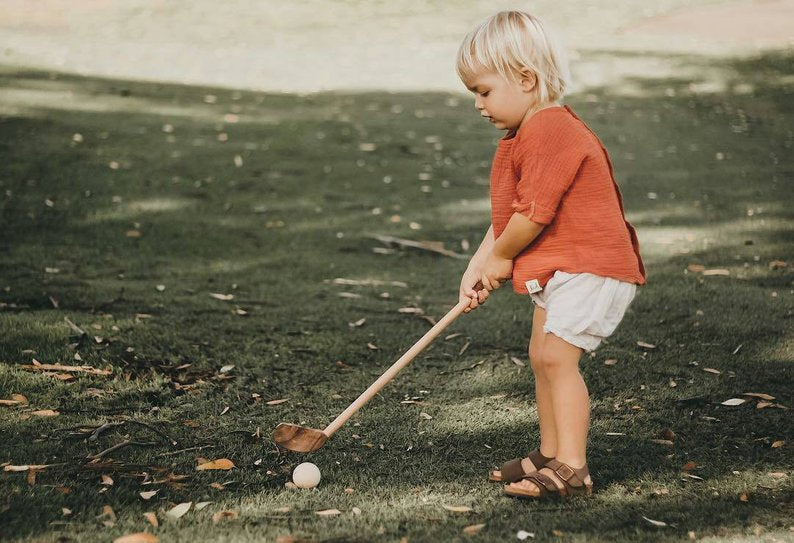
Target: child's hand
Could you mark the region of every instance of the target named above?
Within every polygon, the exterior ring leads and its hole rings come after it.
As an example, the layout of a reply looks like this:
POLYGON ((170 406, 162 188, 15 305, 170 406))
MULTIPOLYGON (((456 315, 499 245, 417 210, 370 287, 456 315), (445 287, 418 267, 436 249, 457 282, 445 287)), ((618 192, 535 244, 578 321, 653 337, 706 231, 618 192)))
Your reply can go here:
POLYGON ((478 286, 479 290, 475 290, 475 286, 480 282, 480 275, 478 270, 474 269, 467 269, 461 280, 459 294, 459 302, 470 301, 468 308, 464 309, 464 313, 468 313, 486 300, 489 294, 485 288, 478 286))
POLYGON ((485 289, 490 292, 500 287, 502 283, 512 277, 513 260, 500 257, 491 252, 484 263, 480 270, 480 279, 485 289))

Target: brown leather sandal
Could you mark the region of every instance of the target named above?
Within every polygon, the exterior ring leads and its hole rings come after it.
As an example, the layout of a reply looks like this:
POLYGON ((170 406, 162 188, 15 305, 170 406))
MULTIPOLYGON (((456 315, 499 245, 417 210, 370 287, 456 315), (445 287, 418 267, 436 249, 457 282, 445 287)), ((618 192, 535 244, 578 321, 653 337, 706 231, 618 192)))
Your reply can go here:
POLYGON ((530 480, 539 488, 539 494, 532 494, 523 489, 505 484, 504 491, 506 495, 524 498, 567 497, 578 495, 591 496, 593 483, 585 485, 584 480, 590 474, 586 463, 582 468, 576 468, 552 458, 544 466, 552 470, 563 484, 563 488, 558 488, 553 479, 546 475, 537 471, 522 476, 519 480, 530 480))
MULTIPOLYGON (((500 475, 498 476, 493 473, 497 470, 492 470, 489 476, 489 480, 509 483, 517 481, 527 474, 524 470, 521 464, 521 458, 515 458, 504 463, 500 469, 500 475)), ((547 457, 541 454, 539 450, 534 450, 527 455, 535 467, 536 471, 547 465, 547 462, 553 459, 553 457, 547 457)))

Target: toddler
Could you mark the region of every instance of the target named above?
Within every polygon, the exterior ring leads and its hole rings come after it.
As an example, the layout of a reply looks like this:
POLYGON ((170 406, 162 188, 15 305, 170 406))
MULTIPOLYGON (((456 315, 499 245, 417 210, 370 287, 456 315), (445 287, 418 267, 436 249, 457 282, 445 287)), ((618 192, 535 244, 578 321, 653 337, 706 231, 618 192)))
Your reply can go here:
POLYGON ((460 302, 470 301, 466 313, 484 303, 491 293, 511 278, 514 292, 530 296, 534 306, 528 354, 534 376, 541 445, 525 458, 512 459, 490 474, 490 479, 505 482, 505 494, 521 497, 591 495, 593 484, 586 464, 586 443, 589 424, 589 393, 577 366, 584 351, 592 351, 617 328, 639 285, 645 284, 645 272, 634 227, 625 219, 621 193, 615 181, 608 153, 599 139, 568 105, 559 105, 570 81, 564 52, 540 19, 522 11, 503 11, 488 18, 464 38, 457 57, 457 72, 463 83, 474 94, 476 110, 496 128, 507 131, 495 150, 490 177, 491 223, 460 281, 460 302), (473 290, 478 281, 485 287, 478 291, 473 290))

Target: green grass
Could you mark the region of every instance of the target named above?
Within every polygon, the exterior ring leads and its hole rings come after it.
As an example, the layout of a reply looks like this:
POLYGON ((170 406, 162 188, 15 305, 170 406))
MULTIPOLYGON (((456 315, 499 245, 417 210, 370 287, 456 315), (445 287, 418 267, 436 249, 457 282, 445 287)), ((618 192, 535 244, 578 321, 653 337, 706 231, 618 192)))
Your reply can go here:
MULTIPOLYGON (((285 534, 317 541, 511 541, 519 529, 535 533, 535 541, 686 541, 689 531, 706 541, 792 539, 792 411, 748 403, 732 408, 719 403, 747 392, 772 394, 781 405, 792 408, 792 267, 794 263, 791 56, 783 53, 719 64, 725 90, 704 94, 683 80, 635 80, 633 96, 598 89, 566 100, 603 140, 612 156, 630 219, 638 227, 649 276, 618 331, 581 365, 592 403, 588 461, 597 491, 593 498, 562 503, 515 501, 486 479, 488 469, 538 444, 532 373, 509 360, 526 355, 532 303, 503 289, 481 309, 459 319, 449 330, 462 335, 435 342, 317 452, 308 455, 278 452, 270 433, 283 420, 323 428, 428 328, 427 320, 397 311, 412 304, 439 318, 454 304, 464 261, 407 249, 379 255, 373 233, 443 242, 460 253, 462 239, 475 246, 488 225, 487 181, 493 144, 499 135, 475 114, 469 97, 441 94, 334 93, 300 96, 100 79, 8 69, 1 71, 0 166, 0 399, 23 393, 30 405, 0 408, 0 463, 49 465, 30 486, 24 473, 0 474, 0 540, 101 542, 148 528, 143 512, 157 512, 161 541, 272 541, 285 534), (63 381, 21 368, 35 360, 73 365, 76 352, 88 366, 113 368, 113 374, 63 381), (304 460, 320 466, 324 480, 313 492, 284 489, 292 468, 304 460), (109 429, 93 442, 62 429, 125 420, 142 421, 176 439, 173 446, 148 427, 130 423, 109 429), (212 501, 210 506, 170 522, 163 512, 182 501, 212 501), (232 472, 196 472, 196 457, 233 459, 232 472), (119 449, 97 467, 85 458, 127 439, 155 444, 119 449), (327 281, 338 277, 409 285, 339 286, 327 281), (686 272, 689 263, 731 270, 728 277, 686 272), (240 517, 213 525, 212 515, 228 508, 240 517), (672 446, 655 443, 669 428, 676 435, 672 446), (57 418, 30 416, 37 409, 58 409, 57 418), (470 505, 469 514, 448 512, 443 505, 470 505), (697 479, 685 477, 681 467, 695 461, 697 479), (82 339, 64 322, 66 317, 88 332, 82 339), (342 515, 320 518, 314 511, 337 508, 342 515), (463 527, 484 523, 476 536, 464 535, 463 527), (115 521, 99 516, 105 504, 114 508, 115 521), (103 491, 100 474, 112 476, 114 484, 103 491), (160 489, 148 503, 137 492, 160 489), (643 516, 672 525, 654 528, 643 516), (376 143, 375 151, 362 151, 359 143, 376 143), (227 302, 209 293, 234 294, 227 302), (638 340, 658 346, 645 352, 638 340)), ((707 61, 683 56, 681 64, 707 61)))

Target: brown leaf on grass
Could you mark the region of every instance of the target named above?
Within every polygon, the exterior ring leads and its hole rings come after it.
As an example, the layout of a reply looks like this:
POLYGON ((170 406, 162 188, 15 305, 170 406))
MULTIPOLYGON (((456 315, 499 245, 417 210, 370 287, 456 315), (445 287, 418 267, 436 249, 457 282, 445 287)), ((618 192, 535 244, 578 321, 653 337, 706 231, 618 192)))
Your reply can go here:
POLYGON ((102 509, 102 511, 98 518, 106 517, 114 521, 116 520, 116 515, 114 511, 110 505, 104 505, 102 509))
POLYGON ((753 393, 747 392, 749 393, 743 393, 742 396, 749 396, 771 401, 775 399, 775 397, 768 394, 760 393, 753 393))
POLYGON ((719 269, 708 269, 702 271, 702 275, 707 276, 730 276, 730 270, 722 268, 719 269))
POLYGON ((524 368, 522 367, 526 367, 526 363, 525 363, 521 360, 518 358, 514 356, 511 356, 511 361, 518 366, 524 368))
POLYGON ((226 301, 232 300, 235 296, 231 294, 213 293, 208 294, 214 298, 219 300, 226 301))
POLYGON ((223 491, 225 490, 225 486, 223 484, 216 482, 214 482, 209 485, 209 486, 214 489, 221 491, 223 491))
POLYGON ((713 368, 703 368, 703 372, 708 372, 717 375, 721 374, 721 371, 718 370, 713 368))
POLYGON ((333 516, 341 514, 341 511, 337 509, 327 509, 325 510, 315 511, 315 514, 321 516, 333 516))
POLYGON ((266 405, 276 405, 287 402, 290 399, 286 398, 285 399, 281 399, 271 400, 266 402, 266 405))
POLYGON ((696 468, 697 467, 696 463, 692 461, 688 461, 682 466, 681 470, 684 471, 690 471, 696 468))
POLYGON ((769 269, 772 270, 781 269, 787 267, 787 263, 785 261, 779 260, 773 260, 768 263, 769 269))
POLYGON ((785 443, 785 440, 777 440, 772 443, 771 448, 778 448, 782 447, 785 443))
POLYGON ((366 318, 361 318, 354 322, 350 322, 348 323, 349 327, 353 328, 360 327, 366 322, 366 318))
POLYGON ((158 543, 159 541, 158 537, 153 534, 146 532, 135 533, 126 535, 115 539, 113 543, 158 543))
POLYGON ((403 307, 398 309, 399 314, 400 313, 407 314, 422 314, 423 312, 424 311, 420 308, 414 307, 403 307))
POLYGON ((153 490, 155 491, 149 491, 139 492, 139 495, 142 499, 147 500, 151 499, 153 497, 157 494, 158 490, 153 490))
POLYGON ((207 501, 203 502, 197 502, 194 506, 194 510, 199 511, 203 509, 212 503, 211 501, 207 501))
POLYGON ((166 516, 172 519, 179 519, 188 512, 193 502, 185 502, 177 505, 172 508, 166 512, 166 516))
POLYGON ((618 363, 617 359, 607 359, 605 360, 604 361, 604 365, 610 366, 615 365, 618 363))
POLYGON ((60 415, 58 411, 47 409, 43 410, 37 410, 30 413, 30 415, 42 417, 52 417, 60 415))
POLYGON ((486 525, 486 524, 482 523, 484 524, 476 524, 467 526, 463 528, 463 532, 469 535, 473 535, 477 533, 483 529, 486 525))
POLYGON ((30 470, 35 470, 39 471, 45 469, 50 465, 3 465, 3 471, 8 472, 22 472, 30 470))
POLYGON ((277 536, 276 543, 313 543, 313 540, 295 536, 288 535, 277 536))
POLYGON ((442 504, 442 507, 447 510, 451 512, 460 513, 467 513, 472 511, 472 508, 471 508, 467 506, 454 506, 442 504))
POLYGON ((26 481, 29 486, 34 486, 36 482, 36 478, 38 471, 39 470, 31 469, 27 472, 26 481))
POLYGON ((649 523, 654 526, 661 527, 666 527, 669 525, 665 522, 651 519, 644 516, 641 517, 646 520, 649 523))
POLYGON ((656 344, 652 344, 642 341, 637 341, 637 346, 638 346, 645 349, 651 350, 656 348, 656 344))
POLYGON ((150 524, 154 527, 158 527, 159 525, 156 515, 154 512, 146 512, 142 514, 150 524))
POLYGON ((200 464, 195 469, 199 471, 206 470, 229 470, 235 467, 234 463, 230 460, 225 458, 217 459, 216 460, 200 464))
POLYGON ((213 523, 216 524, 222 520, 236 520, 239 516, 237 512, 228 510, 223 510, 225 511, 220 511, 214 514, 212 518, 213 523))
POLYGON ((114 480, 109 476, 105 474, 101 474, 101 484, 107 486, 111 486, 114 484, 114 480))
POLYGON ((786 478, 788 477, 787 473, 783 472, 769 472, 768 475, 772 477, 777 479, 786 478))
POLYGON ((705 266, 698 264, 690 264, 687 266, 687 270, 694 273, 700 273, 704 271, 705 270, 705 266))

